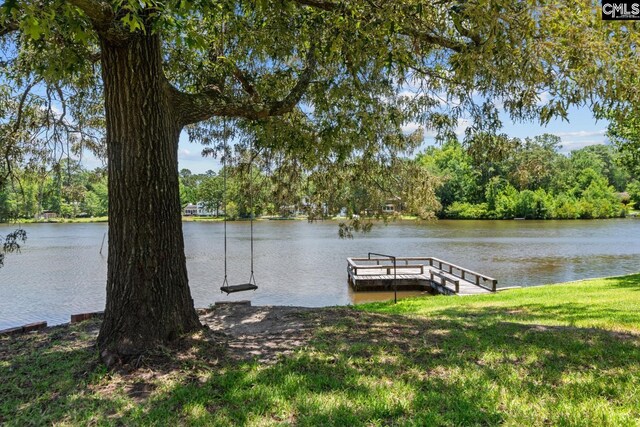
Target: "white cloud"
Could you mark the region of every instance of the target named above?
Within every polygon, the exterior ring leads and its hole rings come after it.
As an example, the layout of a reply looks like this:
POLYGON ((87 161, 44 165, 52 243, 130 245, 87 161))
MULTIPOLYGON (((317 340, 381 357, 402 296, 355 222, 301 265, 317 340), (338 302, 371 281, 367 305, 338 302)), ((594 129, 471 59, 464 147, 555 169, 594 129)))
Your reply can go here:
POLYGON ((557 132, 552 132, 552 134, 560 137, 562 141, 561 143, 562 147, 561 152, 567 153, 571 151, 580 149, 591 145, 604 144, 607 142, 606 133, 606 129, 598 129, 594 130, 576 130, 557 132))
POLYGON ((536 104, 538 105, 536 106, 541 106, 547 103, 550 99, 550 95, 548 91, 543 91, 543 92, 539 94, 539 98, 536 104))
POLYGON ((398 93, 398 96, 401 97, 418 97, 423 96, 423 94, 406 89, 398 93))
POLYGON ((566 153, 570 152, 574 150, 578 150, 588 146, 602 144, 606 142, 604 139, 600 139, 574 140, 566 140, 562 139, 562 148, 560 152, 566 153))
MULTIPOLYGON (((106 166, 106 159, 101 159, 97 157, 89 150, 86 149, 82 151, 81 155, 71 155, 71 159, 79 161, 83 168, 89 170, 93 170, 97 168, 106 166)), ((61 159, 66 157, 66 153, 65 153, 61 159)))
MULTIPOLYGON (((437 136, 437 132, 432 129, 427 129, 421 124, 417 122, 410 122, 402 126, 402 131, 406 134, 413 132, 420 128, 424 128, 424 138, 433 138, 437 136)), ((454 130, 454 133, 458 136, 464 136, 466 129, 471 125, 471 121, 460 117, 457 121, 457 125, 454 130)))
POLYGON ((606 132, 606 129, 600 129, 602 130, 588 131, 578 131, 556 132, 552 133, 557 136, 562 138, 566 137, 573 138, 580 138, 589 137, 604 136, 606 132))
POLYGON ((179 161, 201 161, 206 164, 209 159, 202 156, 202 152, 201 149, 192 151, 192 149, 182 147, 178 151, 178 157, 179 161))
POLYGON ((471 121, 467 119, 461 118, 460 118, 456 121, 458 122, 454 132, 457 136, 462 136, 464 135, 467 128, 471 126, 471 121))
POLYGON ((421 124, 417 122, 409 122, 402 126, 402 131, 404 134, 408 134, 414 132, 419 129, 422 128, 424 132, 424 136, 425 138, 430 137, 435 137, 437 133, 433 130, 431 129, 427 129, 421 124))
POLYGON ((420 123, 414 122, 409 122, 402 126, 402 132, 406 134, 411 133, 417 130, 422 127, 420 123))

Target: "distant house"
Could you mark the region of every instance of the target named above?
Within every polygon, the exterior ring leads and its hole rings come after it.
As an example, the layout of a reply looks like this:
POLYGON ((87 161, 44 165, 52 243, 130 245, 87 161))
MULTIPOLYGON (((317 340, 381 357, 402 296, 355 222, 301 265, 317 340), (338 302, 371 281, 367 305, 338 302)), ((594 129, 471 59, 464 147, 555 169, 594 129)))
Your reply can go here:
POLYGON ((57 218, 58 214, 56 212, 47 210, 42 212, 38 215, 38 219, 48 219, 57 218))
POLYGON ((293 209, 292 214, 295 215, 304 215, 313 212, 316 214, 328 215, 329 211, 329 208, 326 202, 320 204, 311 202, 310 198, 307 196, 303 196, 300 201, 298 206, 292 206, 289 208, 293 209))
POLYGON ((191 216, 198 215, 198 206, 190 203, 184 208, 184 215, 187 216, 191 216))
POLYGON ((196 204, 197 208, 197 215, 200 216, 213 216, 216 214, 212 211, 209 211, 206 207, 204 202, 201 201, 196 204))
POLYGON ((213 212, 208 210, 205 206, 205 202, 198 202, 194 204, 189 203, 183 210, 185 216, 213 216, 216 214, 213 212))
POLYGON ((389 203, 388 203, 383 206, 382 211, 385 213, 391 213, 395 212, 395 204, 389 203))
POLYGON ((383 213, 391 214, 392 213, 399 212, 397 213, 402 212, 403 208, 403 204, 401 198, 396 196, 396 197, 386 200, 385 204, 382 208, 383 213))

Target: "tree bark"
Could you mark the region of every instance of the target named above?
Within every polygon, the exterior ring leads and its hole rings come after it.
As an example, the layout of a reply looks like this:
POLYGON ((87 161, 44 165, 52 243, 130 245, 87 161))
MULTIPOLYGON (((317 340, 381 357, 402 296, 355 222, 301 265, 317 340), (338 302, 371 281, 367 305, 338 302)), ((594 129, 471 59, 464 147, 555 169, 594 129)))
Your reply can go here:
POLYGON ((184 250, 179 192, 177 151, 181 125, 172 105, 173 90, 162 72, 161 45, 158 35, 135 34, 125 43, 112 43, 104 38, 101 43, 106 116, 107 151, 109 166, 109 249, 105 316, 98 338, 98 344, 102 358, 109 365, 142 353, 183 333, 197 329, 200 325, 189 289, 184 250))

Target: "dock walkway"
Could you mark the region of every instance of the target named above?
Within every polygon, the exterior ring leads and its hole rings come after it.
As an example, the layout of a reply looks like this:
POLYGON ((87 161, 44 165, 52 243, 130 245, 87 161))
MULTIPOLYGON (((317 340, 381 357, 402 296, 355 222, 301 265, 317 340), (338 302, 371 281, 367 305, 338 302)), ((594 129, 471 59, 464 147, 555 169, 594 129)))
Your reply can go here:
POLYGON ((354 290, 359 291, 390 290, 426 290, 430 289, 437 293, 449 295, 472 295, 492 293, 496 291, 497 280, 493 278, 433 257, 395 257, 395 269, 392 258, 372 257, 365 258, 347 258, 348 281, 354 290))

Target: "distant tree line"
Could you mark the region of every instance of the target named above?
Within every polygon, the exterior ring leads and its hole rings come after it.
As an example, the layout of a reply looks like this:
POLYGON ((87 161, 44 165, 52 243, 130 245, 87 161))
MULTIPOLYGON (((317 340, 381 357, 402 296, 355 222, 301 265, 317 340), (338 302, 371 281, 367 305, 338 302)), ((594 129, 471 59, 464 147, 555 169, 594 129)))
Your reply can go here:
MULTIPOLYGON (((383 206, 390 203, 405 213, 423 218, 498 219, 524 218, 543 219, 607 218, 624 216, 629 209, 640 205, 640 183, 625 160, 625 155, 611 145, 593 145, 565 154, 561 153, 560 137, 548 134, 522 140, 502 135, 480 133, 461 142, 454 138, 440 145, 427 148, 413 159, 397 156, 384 161, 360 156, 341 163, 329 163, 326 167, 307 170, 294 159, 285 159, 274 166, 257 156, 250 176, 247 164, 236 163, 227 167, 225 192, 224 169, 197 174, 183 168, 179 173, 182 207, 192 203, 201 203, 209 213, 222 215, 225 211, 229 219, 248 218, 252 212, 256 215, 290 216, 300 212, 314 219, 335 215, 342 211, 350 217, 387 216, 383 206)), ((17 218, 37 218, 47 211, 64 218, 104 216, 108 210, 107 178, 105 169, 86 170, 76 161, 65 159, 49 170, 30 167, 13 171, 19 177, 0 191, 0 218, 4 221, 17 218)))
POLYGON ((42 167, 34 167, 14 168, 14 180, 0 188, 0 220, 5 221, 29 218, 41 218, 44 213, 53 213, 56 217, 68 218, 106 216, 108 209, 108 186, 106 170, 102 167, 91 171, 84 169, 78 161, 64 159, 49 169, 42 167))
POLYGON ((179 173, 180 183, 180 199, 183 207, 190 203, 202 203, 207 211, 216 215, 224 213, 226 204, 226 212, 229 219, 247 218, 251 215, 251 205, 255 216, 268 215, 278 215, 281 210, 271 198, 272 194, 268 177, 263 173, 257 170, 252 170, 251 177, 239 167, 227 167, 226 193, 225 188, 224 168, 217 172, 209 170, 203 174, 192 173, 189 169, 181 169, 179 173), (252 203, 249 202, 252 195, 252 203))
POLYGON ((436 199, 435 190, 439 182, 429 171, 413 159, 397 157, 385 162, 364 157, 355 157, 340 164, 331 162, 308 171, 293 159, 279 163, 275 168, 258 158, 250 177, 246 165, 227 166, 226 193, 224 189, 224 169, 218 172, 208 171, 203 174, 195 174, 186 168, 180 171, 180 194, 183 207, 190 203, 200 203, 213 215, 226 211, 228 219, 249 218, 252 203, 254 216, 267 215, 286 217, 300 213, 312 219, 319 219, 334 216, 341 212, 349 216, 383 216, 383 207, 390 202, 421 218, 432 218, 440 205, 436 199))
POLYGON ((632 205, 640 206, 640 185, 637 179, 621 161, 621 155, 615 147, 608 145, 594 145, 573 151, 566 155, 561 153, 560 137, 548 134, 522 140, 504 135, 479 134, 462 143, 453 140, 436 147, 431 147, 418 156, 418 161, 435 175, 441 177, 443 184, 435 191, 442 206, 439 212, 440 217, 469 219, 474 218, 508 219, 512 218, 545 219, 610 218, 623 216, 632 205))

